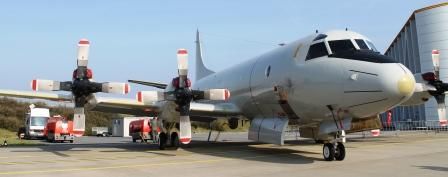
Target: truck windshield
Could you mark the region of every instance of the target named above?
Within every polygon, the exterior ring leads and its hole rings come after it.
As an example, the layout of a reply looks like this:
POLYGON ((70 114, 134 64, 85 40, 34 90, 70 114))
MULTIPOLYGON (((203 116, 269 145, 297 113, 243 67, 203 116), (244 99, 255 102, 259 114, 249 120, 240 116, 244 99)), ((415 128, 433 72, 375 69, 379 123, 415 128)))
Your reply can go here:
POLYGON ((46 117, 31 117, 31 126, 45 126, 47 122, 48 118, 46 117))

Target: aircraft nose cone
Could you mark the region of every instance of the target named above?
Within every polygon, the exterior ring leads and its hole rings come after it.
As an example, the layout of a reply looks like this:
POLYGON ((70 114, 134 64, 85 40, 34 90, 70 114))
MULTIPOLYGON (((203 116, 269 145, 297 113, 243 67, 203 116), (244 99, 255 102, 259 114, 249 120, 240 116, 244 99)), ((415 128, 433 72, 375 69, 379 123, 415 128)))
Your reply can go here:
POLYGON ((414 91, 415 84, 415 80, 413 79, 412 78, 409 74, 405 74, 400 78, 399 79, 397 82, 398 89, 399 93, 403 96, 411 96, 411 95, 414 91))

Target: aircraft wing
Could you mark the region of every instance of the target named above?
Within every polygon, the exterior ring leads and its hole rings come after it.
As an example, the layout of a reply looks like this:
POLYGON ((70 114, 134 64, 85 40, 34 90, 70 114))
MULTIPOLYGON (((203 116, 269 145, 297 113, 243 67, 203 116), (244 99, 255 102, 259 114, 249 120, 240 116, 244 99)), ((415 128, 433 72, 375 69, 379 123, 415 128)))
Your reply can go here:
MULTIPOLYGON (((126 114, 140 116, 152 116, 160 112, 160 108, 164 104, 156 102, 150 104, 146 103, 139 102, 135 99, 123 98, 101 97, 96 97, 94 103, 89 105, 92 111, 106 112, 113 113, 126 114)), ((240 115, 240 110, 234 105, 230 103, 203 103, 191 102, 190 108, 192 116, 196 117, 198 121, 202 120, 206 117, 215 117, 236 115, 240 115)), ((70 95, 31 91, 4 90, 0 90, 0 96, 34 99, 41 99, 53 101, 72 101, 72 96, 70 95)))
POLYGON ((16 97, 21 98, 38 99, 42 99, 54 101, 72 101, 72 96, 70 95, 59 94, 53 93, 40 92, 30 91, 26 91, 6 90, 0 90, 0 96, 16 97))
MULTIPOLYGON (((162 106, 168 102, 163 102, 143 103, 138 101, 134 99, 118 98, 98 97, 96 99, 96 103, 92 110, 95 111, 115 113, 135 115, 138 116, 154 116, 158 114, 162 111, 162 106)), ((236 106, 231 103, 202 103, 192 102, 190 105, 190 109, 193 121, 208 121, 217 117, 229 116, 240 115, 240 110, 236 106)))

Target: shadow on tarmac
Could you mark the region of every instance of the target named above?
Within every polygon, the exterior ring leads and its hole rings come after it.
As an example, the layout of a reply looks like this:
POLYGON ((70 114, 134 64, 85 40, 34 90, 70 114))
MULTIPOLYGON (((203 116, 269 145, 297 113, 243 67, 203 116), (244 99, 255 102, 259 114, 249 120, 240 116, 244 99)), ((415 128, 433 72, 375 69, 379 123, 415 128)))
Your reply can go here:
MULTIPOLYGON (((312 163, 315 161, 323 161, 319 158, 309 157, 309 155, 313 155, 317 153, 291 149, 287 149, 288 145, 284 147, 254 142, 218 142, 196 141, 192 141, 192 143, 186 146, 181 146, 181 149, 186 152, 202 155, 212 156, 226 158, 239 159, 253 161, 259 161, 271 163, 298 164, 305 164, 312 163)), ((96 148, 100 148, 98 152, 102 153, 127 152, 141 152, 170 157, 178 156, 181 151, 173 148, 168 148, 165 150, 159 150, 157 144, 135 143, 130 142, 126 143, 77 144, 56 144, 37 146, 21 147, 15 150, 11 148, 11 152, 50 152, 61 157, 70 157, 70 154, 66 154, 66 152, 89 152, 96 148)), ((314 143, 305 142, 296 145, 310 145, 314 143)))
POLYGON ((434 166, 414 166, 422 169, 424 169, 438 171, 444 172, 448 172, 448 167, 434 166))

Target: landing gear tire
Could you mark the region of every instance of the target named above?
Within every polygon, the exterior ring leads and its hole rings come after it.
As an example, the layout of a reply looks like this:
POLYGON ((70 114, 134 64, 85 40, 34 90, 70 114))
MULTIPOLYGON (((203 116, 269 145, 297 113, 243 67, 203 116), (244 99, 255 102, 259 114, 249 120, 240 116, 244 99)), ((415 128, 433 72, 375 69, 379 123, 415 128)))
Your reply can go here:
POLYGON ((323 147, 323 156, 326 161, 333 161, 335 158, 335 152, 334 145, 331 143, 325 143, 323 147))
POLYGON ((338 142, 336 147, 335 154, 335 159, 338 161, 340 161, 344 160, 346 152, 345 151, 345 147, 343 143, 338 142))
POLYGON ((171 134, 171 146, 175 148, 176 149, 180 148, 178 147, 180 146, 178 133, 174 132, 171 134))
POLYGON ((159 143, 159 149, 161 150, 165 150, 167 141, 167 137, 165 133, 161 132, 163 133, 160 133, 159 138, 158 145, 159 143))

